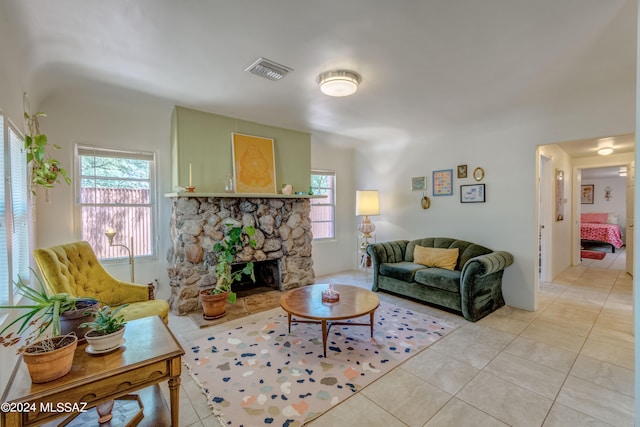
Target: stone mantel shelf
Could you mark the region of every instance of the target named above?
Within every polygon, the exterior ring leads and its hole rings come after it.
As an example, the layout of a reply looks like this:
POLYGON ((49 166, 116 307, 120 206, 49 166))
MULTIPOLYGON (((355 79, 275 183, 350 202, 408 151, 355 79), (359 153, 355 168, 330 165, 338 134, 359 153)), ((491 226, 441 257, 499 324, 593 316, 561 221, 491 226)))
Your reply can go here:
POLYGON ((218 193, 196 192, 174 192, 172 193, 165 193, 164 197, 168 198, 181 197, 217 198, 262 198, 285 199, 311 199, 326 198, 326 195, 295 195, 255 193, 218 193))

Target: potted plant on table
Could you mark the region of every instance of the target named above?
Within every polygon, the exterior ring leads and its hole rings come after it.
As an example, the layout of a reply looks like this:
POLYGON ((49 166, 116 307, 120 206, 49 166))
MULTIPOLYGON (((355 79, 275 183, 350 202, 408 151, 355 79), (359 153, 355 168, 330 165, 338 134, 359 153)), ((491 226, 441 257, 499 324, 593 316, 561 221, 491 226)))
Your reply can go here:
POLYGON ((8 306, 0 306, 0 309, 13 309, 26 310, 26 312, 16 318, 0 331, 1 335, 13 327, 19 325, 16 332, 12 332, 5 336, 0 336, 0 343, 5 347, 17 344, 23 341, 22 333, 30 332, 24 340, 24 346, 19 349, 26 364, 33 383, 41 383, 51 381, 66 375, 71 369, 74 352, 78 343, 78 337, 73 332, 62 335, 61 320, 63 313, 77 309, 77 304, 88 299, 75 297, 65 293, 48 296, 39 277, 35 275, 37 282, 37 289, 32 288, 21 277, 15 284, 19 293, 32 302, 24 305, 8 306), (51 335, 40 340, 32 342, 45 334, 50 329, 51 335))
POLYGON ((118 348, 124 343, 124 335, 126 322, 123 315, 119 314, 120 310, 129 304, 124 304, 113 309, 109 306, 105 306, 93 313, 94 320, 89 322, 83 323, 80 327, 89 328, 89 332, 86 333, 85 336, 90 347, 87 352, 96 354, 109 352, 118 348))
POLYGON ((253 237, 256 229, 252 226, 235 226, 232 224, 227 224, 228 231, 222 240, 214 244, 213 252, 217 254, 217 263, 215 268, 217 277, 215 287, 203 290, 199 293, 204 312, 203 317, 207 320, 211 320, 223 317, 226 313, 226 302, 235 303, 236 299, 236 294, 232 291, 231 287, 233 283, 240 280, 243 275, 248 275, 255 283, 254 266, 253 262, 247 262, 242 269, 235 271, 232 270, 232 264, 235 262, 237 253, 243 249, 243 236, 245 236, 249 245, 255 249, 257 242, 253 237))

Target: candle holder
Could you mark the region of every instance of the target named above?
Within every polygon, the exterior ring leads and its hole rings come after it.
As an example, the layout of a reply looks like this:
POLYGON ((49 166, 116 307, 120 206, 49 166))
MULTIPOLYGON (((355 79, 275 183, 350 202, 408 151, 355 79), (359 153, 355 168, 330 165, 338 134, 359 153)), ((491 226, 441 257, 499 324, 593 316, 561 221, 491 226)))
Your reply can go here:
POLYGON ((328 289, 322 291, 322 301, 325 302, 331 303, 338 302, 339 300, 339 292, 333 289, 332 283, 331 285, 330 283, 328 289))
POLYGON ((194 192, 196 187, 194 186, 186 186, 185 189, 187 192, 192 193, 194 192))

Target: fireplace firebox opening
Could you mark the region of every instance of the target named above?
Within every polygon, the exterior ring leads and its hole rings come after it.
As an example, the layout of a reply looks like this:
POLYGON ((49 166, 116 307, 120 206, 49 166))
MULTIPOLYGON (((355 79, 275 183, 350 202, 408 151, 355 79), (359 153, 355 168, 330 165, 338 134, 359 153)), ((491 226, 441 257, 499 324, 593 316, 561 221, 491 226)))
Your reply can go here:
MULTIPOLYGON (((232 291, 235 292, 240 296, 245 292, 255 293, 261 290, 265 292, 267 291, 280 289, 280 271, 279 260, 258 261, 254 261, 254 266, 255 284, 248 275, 242 275, 241 280, 232 284, 232 291)), ((232 264, 232 272, 238 271, 244 268, 245 263, 232 264)))

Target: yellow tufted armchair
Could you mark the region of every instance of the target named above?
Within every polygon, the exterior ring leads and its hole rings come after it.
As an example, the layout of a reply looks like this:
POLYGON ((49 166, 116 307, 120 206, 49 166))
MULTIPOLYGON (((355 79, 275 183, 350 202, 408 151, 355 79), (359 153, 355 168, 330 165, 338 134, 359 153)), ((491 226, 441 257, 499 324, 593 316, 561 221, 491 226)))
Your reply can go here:
POLYGON ((152 287, 120 281, 109 274, 100 263, 88 242, 82 241, 47 248, 34 250, 34 258, 42 274, 47 291, 53 294, 58 293, 67 293, 75 296, 92 297, 100 301, 104 304, 116 307, 125 303, 129 305, 121 310, 126 320, 131 320, 154 315, 159 315, 163 321, 167 324, 169 305, 165 300, 154 300, 152 287))

